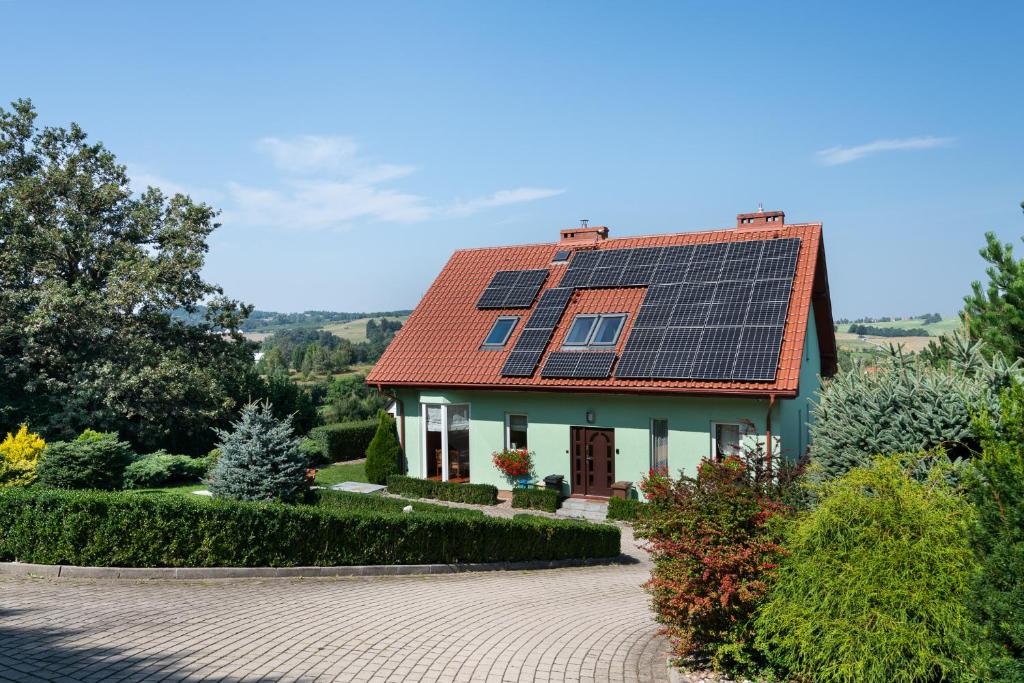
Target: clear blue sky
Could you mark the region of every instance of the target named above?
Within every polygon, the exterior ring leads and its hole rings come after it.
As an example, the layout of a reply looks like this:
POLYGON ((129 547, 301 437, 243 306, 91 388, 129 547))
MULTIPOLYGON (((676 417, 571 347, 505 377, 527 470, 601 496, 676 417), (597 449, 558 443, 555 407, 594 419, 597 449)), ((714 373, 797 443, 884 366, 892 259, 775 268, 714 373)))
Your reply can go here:
POLYGON ((45 124, 76 122, 111 148, 139 182, 181 189, 222 209, 224 226, 213 236, 206 273, 231 295, 270 310, 377 310, 413 307, 454 248, 549 240, 583 216, 621 236, 731 226, 736 212, 779 208, 791 222, 823 220, 835 313, 840 316, 953 312, 984 266, 977 254, 985 229, 1017 243, 1024 226, 1024 13, 1024 4, 1008 3, 619 3, 214 3, 62 2, 0 0, 0 98, 32 97, 45 124))

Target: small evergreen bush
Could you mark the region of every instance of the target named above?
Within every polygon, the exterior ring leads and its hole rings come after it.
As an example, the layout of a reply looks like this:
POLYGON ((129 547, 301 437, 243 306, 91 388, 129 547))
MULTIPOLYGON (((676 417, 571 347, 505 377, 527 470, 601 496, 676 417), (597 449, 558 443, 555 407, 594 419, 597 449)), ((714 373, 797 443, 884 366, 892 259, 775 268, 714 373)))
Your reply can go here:
POLYGON ((172 455, 163 450, 139 457, 126 468, 124 478, 124 487, 130 489, 152 488, 193 483, 200 481, 206 474, 210 461, 206 458, 195 458, 185 455, 172 455))
POLYGON ((785 545, 790 554, 782 561, 776 582, 756 616, 757 644, 777 670, 795 679, 825 683, 854 681, 902 683, 969 680, 980 673, 979 652, 968 606, 972 581, 977 568, 967 536, 973 520, 972 507, 952 490, 937 469, 923 484, 910 477, 905 460, 892 457, 876 459, 868 468, 858 468, 819 487, 817 508, 798 517, 789 527, 785 545))
POLYGON ((367 448, 366 455, 365 471, 369 482, 378 485, 386 485, 389 476, 399 474, 401 470, 400 466, 401 450, 395 421, 392 415, 385 411, 379 411, 378 424, 375 435, 367 448))
POLYGON ((215 496, 254 501, 295 501, 301 498, 307 490, 306 477, 307 461, 298 448, 299 440, 293 434, 289 418, 281 419, 275 417, 268 403, 251 403, 244 407, 239 420, 235 423, 231 432, 218 430, 220 456, 211 476, 210 490, 215 496))
POLYGON ((46 446, 45 441, 37 434, 29 432, 27 425, 22 424, 16 434, 8 433, 6 437, 0 444, 0 488, 31 485, 37 477, 36 469, 39 459, 46 446))
POLYGON ((607 520, 612 520, 633 522, 642 514, 647 504, 641 501, 632 499, 610 498, 608 502, 607 520))
POLYGON ((193 496, 143 496, 128 492, 69 491, 30 489, 5 489, 0 496, 0 560, 40 563, 122 567, 319 566, 529 561, 617 557, 620 552, 620 533, 614 526, 556 519, 508 519, 457 513, 412 514, 366 510, 334 510, 320 506, 246 502, 220 498, 203 500, 193 496))
POLYGON ((782 487, 761 471, 757 452, 742 459, 733 455, 721 462, 704 459, 698 467, 696 477, 682 475, 676 480, 661 471, 652 472, 639 485, 649 502, 646 513, 634 523, 636 537, 649 541, 654 567, 647 589, 652 596, 657 620, 663 624, 676 654, 688 664, 728 671, 759 668, 761 664, 753 647, 752 614, 770 587, 774 570, 785 552, 777 522, 791 511, 782 501, 782 487))
POLYGON ((391 475, 387 481, 388 492, 396 495, 420 498, 429 498, 448 501, 487 505, 497 504, 497 488, 491 485, 481 484, 463 484, 423 479, 399 475, 391 475))
POLYGON ((305 437, 300 440, 299 449, 306 458, 310 466, 318 466, 326 464, 330 462, 325 453, 321 442, 307 437, 305 437))
POLYGON ((966 478, 967 489, 978 513, 978 523, 973 530, 973 542, 983 569, 975 581, 973 605, 978 618, 995 647, 996 658, 993 679, 1007 682, 1024 680, 1024 387, 1017 385, 1005 392, 1000 401, 1000 424, 984 413, 978 417, 977 427, 983 438, 983 449, 966 478))
POLYGON ((73 441, 60 441, 49 444, 44 452, 37 469, 40 484, 51 487, 75 489, 117 489, 122 487, 125 470, 135 457, 130 445, 118 439, 118 435, 114 433, 102 433, 87 429, 73 441))
POLYGON ((366 456, 367 449, 378 428, 378 420, 372 419, 358 422, 329 424, 313 428, 308 435, 310 439, 318 443, 323 454, 326 462, 339 462, 360 459, 366 456))
POLYGON ((515 488, 512 492, 512 496, 511 507, 515 508, 536 509, 555 513, 559 506, 560 496, 558 491, 553 489, 539 488, 515 488))

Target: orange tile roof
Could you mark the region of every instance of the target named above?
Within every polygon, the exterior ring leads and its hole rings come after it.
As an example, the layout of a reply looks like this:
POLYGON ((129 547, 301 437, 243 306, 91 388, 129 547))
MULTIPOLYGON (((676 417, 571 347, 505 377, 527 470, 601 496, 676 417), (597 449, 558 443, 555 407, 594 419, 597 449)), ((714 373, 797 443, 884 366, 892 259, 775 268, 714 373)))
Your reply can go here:
POLYGON ((539 375, 548 354, 559 347, 575 314, 595 312, 630 312, 616 350, 620 355, 647 288, 576 289, 533 377, 502 377, 501 369, 523 328, 529 309, 477 309, 476 302, 496 271, 544 268, 551 270, 543 289, 557 286, 567 265, 551 263, 556 251, 577 246, 555 243, 460 250, 455 252, 365 381, 370 385, 635 393, 694 393, 699 394, 796 395, 813 291, 816 316, 819 334, 828 336, 820 341, 825 375, 834 361, 834 339, 824 266, 821 223, 788 225, 756 230, 724 230, 609 239, 584 247, 602 250, 797 237, 802 241, 795 273, 775 382, 633 379, 608 378, 602 379, 544 378, 539 375), (503 350, 483 350, 480 345, 497 317, 513 315, 522 317, 503 350))

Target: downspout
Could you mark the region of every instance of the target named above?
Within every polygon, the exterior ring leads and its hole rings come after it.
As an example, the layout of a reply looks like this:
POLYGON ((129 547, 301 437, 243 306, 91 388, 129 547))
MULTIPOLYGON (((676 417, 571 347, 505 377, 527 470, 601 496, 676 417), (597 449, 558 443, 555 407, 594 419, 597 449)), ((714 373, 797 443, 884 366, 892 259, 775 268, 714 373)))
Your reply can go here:
POLYGON ((394 401, 400 414, 399 425, 399 435, 403 458, 403 470, 406 459, 406 454, 405 415, 404 404, 397 394, 386 391, 379 382, 377 388, 378 392, 394 401))
POLYGON ((770 478, 772 471, 772 412, 776 402, 776 395, 773 393, 769 395, 769 404, 766 419, 766 451, 767 471, 770 478))

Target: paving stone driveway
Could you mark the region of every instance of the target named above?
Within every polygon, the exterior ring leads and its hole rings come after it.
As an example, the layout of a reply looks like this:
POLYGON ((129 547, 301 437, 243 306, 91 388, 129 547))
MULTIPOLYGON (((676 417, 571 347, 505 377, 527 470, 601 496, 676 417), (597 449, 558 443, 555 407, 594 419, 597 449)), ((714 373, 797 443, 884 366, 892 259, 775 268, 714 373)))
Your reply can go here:
MULTIPOLYGON (((640 585, 649 574, 646 561, 637 564, 552 570, 401 577, 137 582, 0 577, 0 680, 33 681, 202 680, 473 681, 666 681, 665 650, 640 585)), ((623 540, 624 549, 634 551, 627 528, 623 540)))

